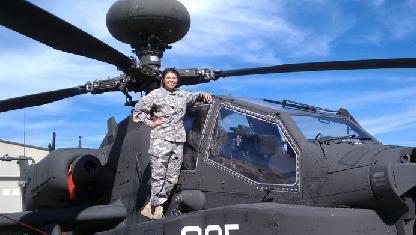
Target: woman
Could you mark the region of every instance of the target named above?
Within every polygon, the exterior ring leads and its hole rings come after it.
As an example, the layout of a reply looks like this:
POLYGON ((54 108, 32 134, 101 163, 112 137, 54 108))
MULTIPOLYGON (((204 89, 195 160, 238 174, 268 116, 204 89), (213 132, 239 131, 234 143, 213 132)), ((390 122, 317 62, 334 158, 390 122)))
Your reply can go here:
POLYGON ((135 105, 133 115, 133 121, 138 122, 142 122, 151 128, 149 154, 150 154, 151 174, 151 199, 141 212, 145 216, 151 219, 159 219, 163 217, 163 203, 167 201, 170 193, 178 180, 183 157, 183 144, 186 140, 186 135, 183 123, 183 119, 185 115, 187 106, 193 104, 199 100, 208 103, 212 98, 211 94, 195 92, 183 91, 176 89, 180 75, 175 68, 167 68, 162 73, 162 87, 154 90, 144 97, 135 105), (149 115, 152 115, 152 119, 148 119, 149 115))

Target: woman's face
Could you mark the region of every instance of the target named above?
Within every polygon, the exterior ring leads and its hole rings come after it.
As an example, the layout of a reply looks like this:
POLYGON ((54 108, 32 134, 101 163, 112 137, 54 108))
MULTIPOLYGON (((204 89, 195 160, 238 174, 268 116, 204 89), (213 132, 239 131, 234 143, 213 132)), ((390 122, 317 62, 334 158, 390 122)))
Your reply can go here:
POLYGON ((164 87, 165 89, 170 91, 174 90, 178 83, 178 79, 175 73, 169 72, 165 75, 164 79, 164 83, 163 81, 164 87))

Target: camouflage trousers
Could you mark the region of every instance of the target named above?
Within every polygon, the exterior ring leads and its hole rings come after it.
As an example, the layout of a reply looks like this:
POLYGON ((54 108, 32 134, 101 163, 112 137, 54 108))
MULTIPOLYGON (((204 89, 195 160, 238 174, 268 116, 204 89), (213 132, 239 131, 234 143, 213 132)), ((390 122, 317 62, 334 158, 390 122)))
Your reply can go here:
POLYGON ((168 198, 173 188, 177 182, 179 177, 181 166, 183 159, 183 143, 179 142, 172 142, 161 139, 150 139, 150 148, 149 148, 151 167, 151 205, 156 206, 163 204, 168 198))

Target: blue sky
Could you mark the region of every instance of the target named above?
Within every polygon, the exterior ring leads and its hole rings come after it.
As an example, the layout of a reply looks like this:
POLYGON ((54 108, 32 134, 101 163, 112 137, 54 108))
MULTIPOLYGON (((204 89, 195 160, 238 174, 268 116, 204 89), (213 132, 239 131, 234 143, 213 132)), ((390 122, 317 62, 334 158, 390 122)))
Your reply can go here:
MULTIPOLYGON (((416 0, 259 0, 255 1, 243 0, 181 0, 191 14, 191 29, 187 36, 166 52, 161 67, 205 67, 225 70, 246 67, 265 66, 277 64, 316 61, 400 57, 416 57, 416 0)), ((261 75, 222 79, 214 83, 186 87, 182 89, 196 90, 228 95, 269 98, 278 100, 288 99, 334 109, 341 107, 347 108, 366 129, 384 143, 416 146, 416 82, 415 70, 407 69, 329 72, 310 72, 290 74, 261 75)), ((130 108, 123 106, 124 96, 117 93, 100 95, 86 95, 57 102, 47 105, 8 112, 0 114, 0 139, 23 142, 24 122, 26 123, 26 143, 45 147, 50 141, 52 132, 57 131, 57 147, 72 147, 77 145, 79 136, 83 136, 83 146, 97 147, 106 133, 106 119, 113 115, 119 121, 129 114, 130 108)), ((55 50, 0 26, 0 99, 80 85, 88 81, 116 76, 120 73, 111 65, 55 50)), ((33 0, 32 2, 102 40, 127 55, 132 55, 130 47, 112 38, 105 27, 105 15, 113 0, 83 0, 73 1, 33 0)))

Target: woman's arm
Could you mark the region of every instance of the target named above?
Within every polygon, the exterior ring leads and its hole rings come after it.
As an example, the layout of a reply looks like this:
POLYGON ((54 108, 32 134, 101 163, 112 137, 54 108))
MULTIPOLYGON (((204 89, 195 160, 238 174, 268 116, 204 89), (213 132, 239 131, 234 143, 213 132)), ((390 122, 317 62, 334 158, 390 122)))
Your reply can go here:
POLYGON ((152 127, 153 121, 148 118, 153 106, 153 98, 150 93, 148 95, 139 100, 134 107, 133 114, 133 121, 137 123, 141 122, 150 127, 152 127))
POLYGON ((201 100, 205 103, 207 103, 211 102, 212 98, 212 95, 210 93, 192 92, 187 91, 187 104, 194 104, 197 100, 201 100))

